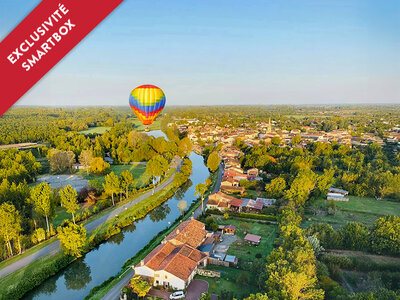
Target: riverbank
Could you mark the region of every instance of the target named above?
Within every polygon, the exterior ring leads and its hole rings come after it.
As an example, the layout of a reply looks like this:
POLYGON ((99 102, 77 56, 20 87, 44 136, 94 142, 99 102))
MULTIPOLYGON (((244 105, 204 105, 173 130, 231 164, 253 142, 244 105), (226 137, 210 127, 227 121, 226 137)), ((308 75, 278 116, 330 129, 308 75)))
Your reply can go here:
MULTIPOLYGON (((119 273, 109 278, 100 285, 94 288, 90 291, 89 295, 85 297, 85 300, 113 299, 117 298, 122 288, 123 288, 133 275, 132 269, 132 265, 136 265, 138 263, 145 257, 156 247, 160 244, 162 240, 178 226, 182 221, 186 220, 195 215, 196 215, 200 208, 201 212, 201 200, 199 197, 195 202, 194 201, 182 217, 181 216, 174 221, 172 225, 160 232, 143 248, 133 257, 126 261, 119 273)), ((219 171, 211 175, 212 183, 204 197, 206 199, 210 193, 216 192, 214 190, 219 190, 219 186, 221 182, 222 175, 222 171, 220 168, 219 171)))
MULTIPOLYGON (((10 274, 2 278, 0 285, 0 299, 16 299, 20 298, 27 292, 40 284, 45 280, 58 272, 76 259, 59 252, 59 242, 58 240, 41 249, 40 257, 37 252, 32 254, 29 261, 29 256, 21 259, 19 262, 25 259, 28 263, 10 274)), ((128 203, 119 206, 108 213, 98 217, 85 226, 88 231, 93 231, 88 236, 88 246, 85 252, 89 251, 97 245, 105 240, 104 236, 101 238, 97 238, 102 231, 97 230, 105 228, 103 226, 111 224, 116 216, 127 216, 134 211, 137 215, 136 220, 147 214, 153 207, 146 211, 147 207, 139 204, 145 200, 151 199, 149 203, 155 203, 155 199, 160 199, 166 196, 166 193, 178 188, 173 184, 176 173, 180 164, 178 162, 176 170, 158 186, 156 188, 156 193, 152 196, 152 190, 133 199, 128 203), (140 208, 141 212, 139 215, 137 210, 131 209, 132 207, 140 208), (100 224, 104 225, 97 228, 100 224)), ((119 222, 118 227, 127 226, 132 223, 123 223, 119 222)), ((108 238, 117 233, 108 232, 108 238)))

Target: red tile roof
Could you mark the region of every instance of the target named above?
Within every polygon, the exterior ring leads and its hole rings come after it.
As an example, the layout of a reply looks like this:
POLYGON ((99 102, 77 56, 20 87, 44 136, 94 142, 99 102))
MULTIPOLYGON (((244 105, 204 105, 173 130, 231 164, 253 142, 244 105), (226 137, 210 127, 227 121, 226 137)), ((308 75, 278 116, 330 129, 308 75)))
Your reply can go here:
POLYGON ((241 206, 243 202, 243 201, 244 200, 235 198, 231 200, 230 199, 229 204, 231 206, 238 207, 242 207, 241 206))
POLYGON ((182 223, 172 232, 163 240, 168 241, 174 244, 178 245, 179 244, 187 244, 195 248, 201 245, 202 242, 205 238, 207 232, 204 228, 205 224, 194 219, 192 220, 188 220, 182 223))
POLYGON ((261 238, 261 236, 255 235, 249 233, 245 236, 244 240, 246 241, 250 241, 255 243, 259 243, 261 238))
MULTIPOLYGON (((144 260, 144 264, 149 268, 156 271, 164 270, 185 281, 186 281, 192 273, 196 267, 207 255, 192 247, 187 245, 182 245, 176 246, 171 243, 167 242, 166 244, 162 244, 156 247, 153 251, 148 254, 144 260)), ((135 267, 138 267, 142 264, 139 264, 135 267)))

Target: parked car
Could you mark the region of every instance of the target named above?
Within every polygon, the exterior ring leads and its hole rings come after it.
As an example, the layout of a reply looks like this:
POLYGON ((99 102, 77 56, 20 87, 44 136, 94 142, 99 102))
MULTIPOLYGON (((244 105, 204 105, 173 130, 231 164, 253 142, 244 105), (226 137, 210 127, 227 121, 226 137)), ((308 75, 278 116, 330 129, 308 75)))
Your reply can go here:
POLYGON ((185 293, 182 291, 179 291, 172 293, 169 298, 169 299, 173 300, 178 299, 184 299, 185 297, 185 293))

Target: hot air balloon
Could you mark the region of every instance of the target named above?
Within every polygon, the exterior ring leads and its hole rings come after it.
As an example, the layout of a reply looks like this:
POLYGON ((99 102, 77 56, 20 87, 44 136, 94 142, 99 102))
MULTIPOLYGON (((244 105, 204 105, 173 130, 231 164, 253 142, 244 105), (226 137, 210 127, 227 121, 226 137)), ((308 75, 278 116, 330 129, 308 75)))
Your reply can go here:
MULTIPOLYGON (((166 99, 164 92, 156 86, 152 85, 142 85, 135 88, 130 94, 129 99, 129 103, 133 111, 138 118, 144 125, 148 125, 152 124, 154 120, 158 117, 165 105, 166 99)), ((145 131, 149 131, 149 127, 146 127, 145 131)))

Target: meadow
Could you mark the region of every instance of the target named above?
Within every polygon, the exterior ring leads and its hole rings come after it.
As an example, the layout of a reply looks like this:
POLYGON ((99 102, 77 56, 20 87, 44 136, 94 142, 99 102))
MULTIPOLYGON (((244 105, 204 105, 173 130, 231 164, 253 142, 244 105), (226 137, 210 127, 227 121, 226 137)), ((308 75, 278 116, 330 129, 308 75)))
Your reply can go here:
POLYGON ((302 225, 307 227, 312 223, 324 222, 329 224, 335 228, 342 226, 350 222, 361 222, 367 225, 371 226, 378 217, 390 214, 400 216, 400 202, 396 202, 383 200, 379 200, 369 197, 360 197, 350 196, 348 202, 342 202, 338 201, 334 202, 336 207, 336 212, 332 215, 327 214, 327 208, 328 202, 324 199, 318 199, 310 206, 306 208, 305 221, 302 225))

